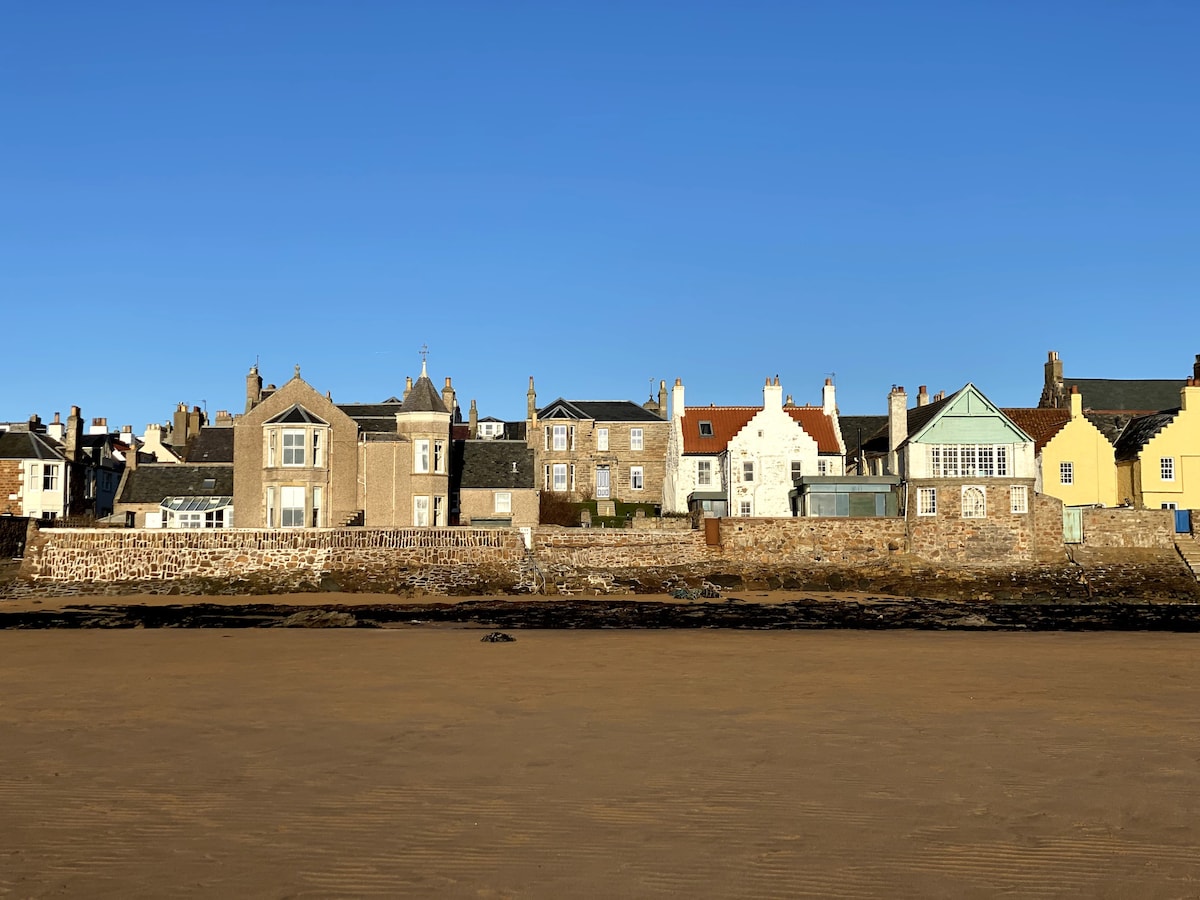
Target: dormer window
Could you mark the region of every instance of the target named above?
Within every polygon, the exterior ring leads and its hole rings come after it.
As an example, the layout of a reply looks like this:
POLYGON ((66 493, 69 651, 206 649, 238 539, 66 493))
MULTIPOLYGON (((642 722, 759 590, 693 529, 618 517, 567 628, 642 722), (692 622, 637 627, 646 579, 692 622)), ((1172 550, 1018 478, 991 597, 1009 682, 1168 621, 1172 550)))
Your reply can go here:
POLYGON ((712 422, 707 420, 703 420, 699 422, 699 433, 700 437, 712 437, 714 432, 712 422))

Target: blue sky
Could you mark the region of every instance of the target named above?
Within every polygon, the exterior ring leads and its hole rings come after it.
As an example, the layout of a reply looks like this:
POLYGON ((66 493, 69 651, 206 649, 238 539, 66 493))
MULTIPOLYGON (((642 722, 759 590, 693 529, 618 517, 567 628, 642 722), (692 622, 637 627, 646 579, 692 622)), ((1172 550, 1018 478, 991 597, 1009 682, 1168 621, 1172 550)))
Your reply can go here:
POLYGON ((539 399, 647 399, 652 381, 684 379, 689 404, 759 404, 764 378, 776 375, 798 402, 819 402, 822 379, 834 372, 843 414, 882 413, 891 384, 951 391, 971 380, 1000 405, 1036 405, 1047 350, 1060 351, 1068 377, 1186 377, 1199 347, 1200 222, 1199 5, 1193 2, 555 2, 280 2, 8 4, 0 44, 0 319, 10 363, 0 398, 0 422, 79 406, 115 425, 166 421, 178 401, 241 412, 248 366, 281 384, 300 363, 305 379, 340 402, 376 401, 400 392, 426 343, 435 384, 451 375, 464 408, 475 397, 482 415, 523 418, 528 376, 536 377, 539 399))

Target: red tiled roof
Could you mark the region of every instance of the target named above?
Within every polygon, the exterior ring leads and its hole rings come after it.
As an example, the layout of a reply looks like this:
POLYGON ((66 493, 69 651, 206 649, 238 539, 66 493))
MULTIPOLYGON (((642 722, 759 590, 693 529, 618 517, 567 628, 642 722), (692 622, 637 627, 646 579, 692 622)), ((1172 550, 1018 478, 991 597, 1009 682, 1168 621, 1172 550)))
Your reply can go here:
POLYGON ((1058 408, 1008 408, 1000 410, 1019 427, 1035 440, 1035 453, 1040 453, 1046 444, 1064 427, 1071 418, 1069 410, 1058 408))
POLYGON ((812 437, 816 440, 819 453, 841 454, 841 450, 831 417, 824 413, 820 407, 806 407, 785 407, 784 410, 812 437))
MULTIPOLYGON (((682 422, 684 453, 704 454, 723 452, 730 441, 763 407, 708 407, 686 407, 682 422), (712 437, 701 436, 699 426, 700 421, 712 422, 712 437)), ((820 407, 784 407, 785 411, 817 442, 819 453, 830 453, 837 454, 841 452, 831 418, 824 413, 820 407)))

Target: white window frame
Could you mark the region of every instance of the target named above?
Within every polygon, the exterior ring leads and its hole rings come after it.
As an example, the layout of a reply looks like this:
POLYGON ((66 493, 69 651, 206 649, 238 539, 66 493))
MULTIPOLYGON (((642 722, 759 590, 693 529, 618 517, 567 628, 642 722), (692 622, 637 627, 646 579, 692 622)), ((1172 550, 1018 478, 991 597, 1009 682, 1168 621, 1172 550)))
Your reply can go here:
POLYGON ((630 469, 630 487, 632 491, 644 491, 644 468, 641 466, 632 466, 630 469))
POLYGON ((321 527, 322 523, 321 518, 322 511, 323 489, 319 486, 314 486, 312 489, 311 527, 321 527))
POLYGON ((1020 485, 1010 487, 1010 512, 1017 515, 1028 513, 1028 486, 1020 485))
POLYGON ((918 487, 917 492, 917 515, 922 517, 937 516, 937 489, 932 487, 918 487))
POLYGON ((278 429, 270 428, 267 433, 267 467, 272 468, 277 467, 277 455, 278 433, 278 429))
MULTIPOLYGON (((36 492, 40 490, 41 481, 40 480, 40 465, 32 462, 29 466, 28 474, 29 472, 28 490, 31 492, 36 492)), ((35 515, 30 517, 36 518, 35 515)))
POLYGON ((414 495, 413 500, 413 519, 414 527, 429 527, 430 505, 430 497, 426 495, 414 495))
POLYGON ((307 435, 304 429, 285 428, 281 430, 282 466, 287 467, 305 467, 307 455, 306 449, 307 435))
POLYGON ((987 518, 987 504, 986 489, 979 485, 963 485, 961 496, 961 518, 982 519, 987 518), (977 498, 979 503, 972 502, 977 498), (969 497, 973 501, 968 503, 969 497))
POLYGON ((1068 486, 1074 484, 1074 469, 1072 461, 1060 461, 1059 468, 1059 481, 1060 485, 1068 486))
POLYGON ((433 446, 433 455, 434 471, 438 473, 443 473, 446 471, 445 466, 445 442, 440 440, 435 440, 433 446))
POLYGON ((754 482, 755 478, 755 465, 753 460, 744 460, 742 464, 742 482, 754 482))
POLYGON ((556 463, 551 466, 552 472, 552 490, 557 493, 562 493, 568 491, 568 465, 565 463, 556 463))
POLYGON ((430 472, 430 467, 431 441, 428 439, 418 439, 414 441, 414 473, 425 474, 430 472))
POLYGON ((630 428, 630 451, 642 451, 644 448, 644 428, 630 428))
POLYGON ((609 428, 605 427, 597 428, 597 450, 601 452, 609 452, 609 428))
POLYGON ((697 460, 696 480, 697 486, 711 486, 713 482, 712 479, 712 460, 697 460))
POLYGON ((950 478, 1009 477, 1009 446, 1002 444, 930 444, 928 448, 929 472, 931 477, 945 477, 950 478))
POLYGON ((280 527, 305 527, 305 490, 303 486, 286 485, 280 487, 280 527), (298 498, 299 504, 295 505, 298 498))
POLYGON ((323 463, 323 454, 322 429, 317 428, 312 431, 311 445, 312 453, 312 463, 313 467, 322 467, 323 463))
POLYGON ((268 486, 266 489, 266 527, 275 527, 276 523, 275 507, 276 501, 276 490, 274 486, 268 486))
POLYGON ((817 474, 820 476, 827 476, 833 473, 830 472, 831 461, 826 459, 818 459, 817 464, 817 474))
POLYGON ((494 503, 493 508, 495 513, 502 514, 511 514, 512 510, 512 492, 508 491, 496 491, 494 494, 494 503))
POLYGON ((442 527, 446 525, 445 518, 445 498, 439 494, 432 497, 433 503, 433 514, 432 521, 434 527, 442 527))
POLYGON ((1175 481, 1175 461, 1173 457, 1162 457, 1160 460, 1160 477, 1162 481, 1171 482, 1175 481))
POLYGON ((58 464, 47 463, 42 466, 43 471, 41 488, 43 492, 57 491, 59 482, 58 475, 58 464))
POLYGON ((742 499, 739 504, 739 517, 751 517, 753 514, 753 504, 751 500, 747 499, 742 499))
POLYGON ((551 449, 555 451, 566 451, 568 448, 568 429, 566 425, 552 425, 552 445, 551 449))

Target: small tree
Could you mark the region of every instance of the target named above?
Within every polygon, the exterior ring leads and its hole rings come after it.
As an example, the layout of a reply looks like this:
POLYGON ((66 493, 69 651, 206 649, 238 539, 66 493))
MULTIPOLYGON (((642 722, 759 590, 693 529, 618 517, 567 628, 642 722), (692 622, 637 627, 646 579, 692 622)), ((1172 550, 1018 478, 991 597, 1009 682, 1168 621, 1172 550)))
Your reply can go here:
POLYGON ((544 490, 539 493, 539 524, 548 525, 579 526, 579 507, 571 501, 568 494, 544 490))

